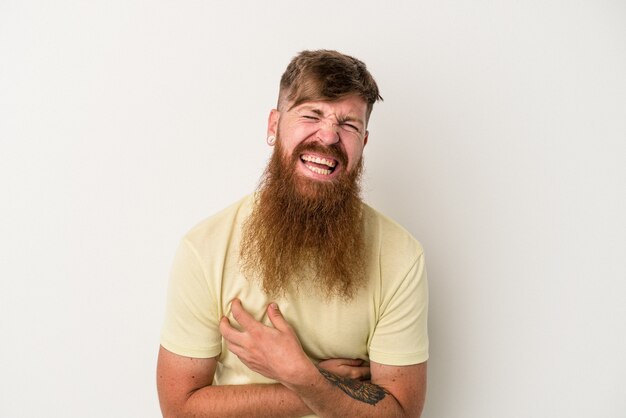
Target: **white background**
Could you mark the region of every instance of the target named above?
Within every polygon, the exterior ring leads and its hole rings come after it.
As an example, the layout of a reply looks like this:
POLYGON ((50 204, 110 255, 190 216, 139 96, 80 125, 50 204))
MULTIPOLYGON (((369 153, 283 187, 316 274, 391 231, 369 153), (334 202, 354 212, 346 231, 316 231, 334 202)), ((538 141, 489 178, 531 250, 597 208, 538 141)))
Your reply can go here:
POLYGON ((366 152, 366 201, 400 222, 425 245, 431 292, 429 390, 425 418, 626 417, 626 197, 626 4, 621 1, 316 1, 308 3, 289 1, 0 1, 0 417, 159 417, 154 374, 169 266, 180 237, 197 222, 253 190, 271 150, 264 144, 267 115, 276 102, 279 77, 292 56, 302 49, 333 48, 363 59, 376 78, 385 101, 375 107, 366 152))

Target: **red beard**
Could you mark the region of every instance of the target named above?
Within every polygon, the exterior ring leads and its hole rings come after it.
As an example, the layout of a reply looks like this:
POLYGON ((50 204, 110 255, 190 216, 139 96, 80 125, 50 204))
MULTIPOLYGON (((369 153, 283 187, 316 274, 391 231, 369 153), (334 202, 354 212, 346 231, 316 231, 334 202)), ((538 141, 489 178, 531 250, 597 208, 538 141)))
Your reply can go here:
POLYGON ((296 173, 296 165, 300 163, 299 156, 306 151, 315 151, 334 157, 342 167, 347 167, 347 155, 336 145, 325 147, 318 143, 299 144, 290 156, 285 156, 279 139, 261 182, 253 211, 244 226, 240 253, 243 271, 249 278, 259 280, 265 292, 271 296, 279 296, 289 289, 297 292, 304 284, 311 285, 327 298, 338 296, 349 299, 364 282, 364 254, 362 204, 360 196, 360 179, 362 171, 362 160, 349 172, 342 172, 334 179, 327 181, 314 180, 296 173))

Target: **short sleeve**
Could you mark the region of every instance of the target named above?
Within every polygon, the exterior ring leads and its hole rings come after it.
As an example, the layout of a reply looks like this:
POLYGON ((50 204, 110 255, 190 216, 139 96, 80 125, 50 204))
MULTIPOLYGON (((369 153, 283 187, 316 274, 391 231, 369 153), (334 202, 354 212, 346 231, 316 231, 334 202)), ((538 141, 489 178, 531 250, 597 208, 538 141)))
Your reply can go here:
POLYGON ((384 289, 381 302, 380 316, 370 343, 370 359, 381 364, 402 366, 422 363, 428 359, 428 347, 429 343, 427 329, 428 303, 428 288, 423 251, 401 280, 389 288, 384 289))
POLYGON ((166 313, 161 335, 161 345, 169 351, 180 355, 197 358, 210 358, 219 355, 221 351, 221 335, 218 328, 219 316, 216 307, 215 289, 210 288, 206 272, 202 265, 200 258, 190 242, 183 238, 176 253, 171 272, 167 296, 166 313))

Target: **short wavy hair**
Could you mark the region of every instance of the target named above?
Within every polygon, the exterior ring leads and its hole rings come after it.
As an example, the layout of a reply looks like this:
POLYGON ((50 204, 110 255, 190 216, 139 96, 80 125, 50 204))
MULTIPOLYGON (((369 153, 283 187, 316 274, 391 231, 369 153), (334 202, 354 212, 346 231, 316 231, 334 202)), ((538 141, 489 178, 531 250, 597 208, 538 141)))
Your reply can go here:
POLYGON ((292 59, 281 78, 278 105, 280 111, 290 104, 289 109, 309 101, 334 101, 353 95, 361 97, 367 104, 367 116, 368 120, 376 101, 382 100, 377 84, 363 62, 350 56, 331 50, 315 50, 313 51, 302 51, 292 59))

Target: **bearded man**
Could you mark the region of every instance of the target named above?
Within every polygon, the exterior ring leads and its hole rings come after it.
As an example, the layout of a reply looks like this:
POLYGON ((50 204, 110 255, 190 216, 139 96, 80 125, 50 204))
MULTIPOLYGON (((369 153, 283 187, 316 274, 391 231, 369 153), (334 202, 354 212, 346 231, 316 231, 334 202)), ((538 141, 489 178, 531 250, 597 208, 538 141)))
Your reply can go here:
POLYGON ((292 60, 281 79, 278 107, 270 112, 266 141, 275 148, 257 192, 197 225, 183 238, 172 271, 157 370, 157 383, 162 412, 165 417, 292 417, 296 416, 351 417, 420 417, 426 392, 426 361, 428 357, 426 276, 422 248, 404 229, 362 202, 360 195, 362 152, 368 140, 367 125, 374 103, 381 99, 376 83, 362 62, 336 51, 303 51, 292 60))

